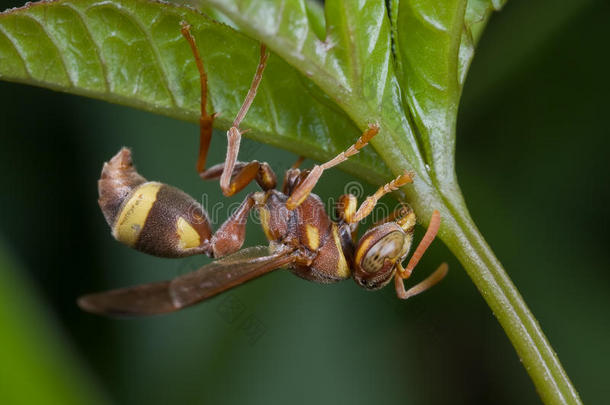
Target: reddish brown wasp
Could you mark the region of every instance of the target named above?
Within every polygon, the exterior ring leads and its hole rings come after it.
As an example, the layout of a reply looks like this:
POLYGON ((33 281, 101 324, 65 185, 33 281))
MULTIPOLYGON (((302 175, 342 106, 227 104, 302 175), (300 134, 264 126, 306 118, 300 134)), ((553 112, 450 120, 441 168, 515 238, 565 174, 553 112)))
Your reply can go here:
POLYGON ((251 104, 266 61, 265 48, 261 48, 261 61, 247 97, 228 135, 229 143, 226 165, 222 164, 203 171, 213 117, 205 112, 207 78, 188 25, 184 24, 182 31, 190 43, 197 61, 202 83, 201 144, 198 170, 206 179, 231 174, 220 182, 224 193, 231 195, 255 179, 263 191, 248 194, 239 208, 213 233, 206 213, 202 206, 186 193, 168 185, 148 181, 138 173, 132 163, 131 152, 124 147, 104 166, 99 183, 99 204, 115 238, 135 249, 160 257, 180 257, 203 254, 219 259, 194 272, 166 281, 147 284, 88 295, 80 298, 78 304, 86 311, 106 315, 149 315, 171 312, 192 305, 274 270, 286 267, 299 277, 320 283, 332 283, 352 277, 363 288, 376 291, 394 279, 397 295, 403 300, 424 291, 442 279, 447 272, 447 264, 442 264, 430 277, 406 291, 402 280, 408 278, 424 252, 433 240, 440 225, 440 214, 434 210, 427 232, 405 267, 401 266, 411 247, 416 219, 415 214, 408 208, 370 228, 356 243, 357 224, 370 214, 381 197, 412 181, 412 174, 405 173, 380 188, 358 207, 356 197, 350 194, 341 196, 336 206, 337 222, 330 219, 320 198, 311 192, 324 170, 339 164, 359 152, 380 129, 372 123, 354 145, 331 160, 310 170, 299 170, 300 160, 286 172, 282 190, 276 190, 276 177, 268 164, 256 162, 242 163, 236 161, 240 133, 238 126, 251 104), (258 246, 240 250, 244 241, 247 218, 252 209, 256 209, 270 246, 258 246))

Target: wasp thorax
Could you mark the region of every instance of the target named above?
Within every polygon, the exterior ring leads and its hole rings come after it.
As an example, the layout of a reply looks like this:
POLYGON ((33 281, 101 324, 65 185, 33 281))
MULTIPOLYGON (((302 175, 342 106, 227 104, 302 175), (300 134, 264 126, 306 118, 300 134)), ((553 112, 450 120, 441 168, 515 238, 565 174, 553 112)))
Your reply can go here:
POLYGON ((164 257, 177 257, 193 255, 207 252, 211 236, 211 231, 208 218, 201 205, 187 194, 176 188, 157 182, 149 182, 138 174, 132 163, 130 149, 123 148, 104 166, 98 186, 99 190, 99 204, 108 223, 111 227, 113 236, 119 241, 131 247, 149 254, 164 257))
POLYGON ((386 285, 391 279, 395 272, 396 263, 403 260, 407 253, 411 243, 411 234, 406 232, 397 224, 393 222, 375 227, 366 232, 361 239, 356 250, 354 278, 357 283, 363 287, 369 289, 377 289, 386 285))

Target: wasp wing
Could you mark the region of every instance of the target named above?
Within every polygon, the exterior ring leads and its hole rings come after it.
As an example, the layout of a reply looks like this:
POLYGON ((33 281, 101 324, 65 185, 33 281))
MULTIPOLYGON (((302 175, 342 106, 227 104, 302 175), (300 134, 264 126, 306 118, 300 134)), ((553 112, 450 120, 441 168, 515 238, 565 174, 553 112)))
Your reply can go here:
POLYGON ((291 250, 286 250, 269 256, 268 246, 260 246, 247 248, 226 257, 220 259, 196 271, 177 278, 170 282, 169 291, 173 304, 179 308, 191 305, 211 297, 231 288, 291 263, 295 261, 298 256, 291 250))
POLYGON ((206 265, 195 271, 178 277, 172 280, 146 284, 87 295, 79 298, 78 304, 83 310, 101 315, 114 316, 145 316, 172 312, 197 303, 229 289, 291 263, 296 260, 296 254, 289 250, 269 255, 268 246, 258 246, 245 249, 206 265))
POLYGON ((163 281, 124 288, 86 295, 79 298, 77 302, 80 308, 88 312, 109 316, 139 316, 165 313, 174 311, 178 309, 173 304, 169 295, 169 287, 170 281, 163 281))

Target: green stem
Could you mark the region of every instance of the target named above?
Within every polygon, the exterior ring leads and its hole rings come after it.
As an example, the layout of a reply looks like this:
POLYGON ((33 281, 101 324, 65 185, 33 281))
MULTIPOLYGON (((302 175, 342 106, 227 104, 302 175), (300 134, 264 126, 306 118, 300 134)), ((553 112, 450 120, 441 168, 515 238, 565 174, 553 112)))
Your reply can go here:
POLYGON ((479 290, 508 336, 536 387, 541 398, 545 404, 582 404, 577 392, 534 316, 477 228, 464 205, 460 204, 459 208, 452 209, 453 217, 443 219, 444 225, 439 236, 458 258, 479 290))

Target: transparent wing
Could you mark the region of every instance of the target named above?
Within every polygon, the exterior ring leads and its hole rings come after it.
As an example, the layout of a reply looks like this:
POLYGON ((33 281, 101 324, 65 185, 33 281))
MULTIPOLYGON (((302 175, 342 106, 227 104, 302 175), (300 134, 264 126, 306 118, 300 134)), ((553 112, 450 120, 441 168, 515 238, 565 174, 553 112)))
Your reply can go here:
POLYGON ((85 311, 108 316, 142 316, 166 313, 175 311, 202 301, 229 289, 291 263, 296 260, 296 253, 289 250, 270 255, 267 246, 259 246, 245 249, 206 265, 195 271, 178 277, 173 280, 146 284, 136 286, 87 295, 79 298, 78 305, 85 311))

